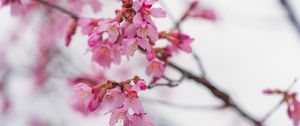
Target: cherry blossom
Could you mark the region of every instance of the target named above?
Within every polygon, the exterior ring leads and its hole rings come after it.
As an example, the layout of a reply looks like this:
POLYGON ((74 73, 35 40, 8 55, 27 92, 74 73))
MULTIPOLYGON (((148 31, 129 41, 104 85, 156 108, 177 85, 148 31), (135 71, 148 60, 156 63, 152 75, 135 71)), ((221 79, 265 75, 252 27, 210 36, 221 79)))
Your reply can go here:
POLYGON ((293 121, 293 125, 295 126, 299 126, 300 118, 300 103, 297 98, 297 93, 293 92, 283 91, 279 89, 266 89, 262 91, 264 92, 263 93, 270 95, 275 95, 273 94, 277 95, 279 94, 283 95, 284 99, 284 101, 287 105, 287 113, 289 118, 293 121))
POLYGON ((70 25, 66 35, 66 39, 65 37, 66 41, 65 39, 66 43, 66 46, 70 46, 69 45, 71 41, 71 37, 75 34, 77 26, 77 22, 75 21, 73 21, 71 25, 70 25))
POLYGON ((190 44, 195 40, 191 38, 187 35, 179 32, 172 32, 168 33, 164 32, 161 32, 160 35, 161 38, 165 38, 171 42, 172 44, 168 47, 170 50, 171 51, 177 52, 178 48, 179 49, 188 53, 191 53, 192 51, 192 49, 190 45, 190 44))
POLYGON ((131 117, 130 126, 154 126, 154 123, 152 119, 146 114, 142 113, 143 114, 135 114, 131 117))
POLYGON ((300 118, 300 103, 297 99, 296 96, 298 95, 295 93, 288 93, 290 94, 286 94, 285 97, 285 102, 287 103, 288 107, 288 114, 289 118, 293 121, 294 126, 299 126, 300 118))
POLYGON ((112 126, 116 124, 120 120, 122 120, 124 126, 132 126, 134 125, 139 126, 143 125, 150 126, 154 125, 154 122, 146 114, 143 107, 138 95, 138 92, 146 89, 147 85, 145 81, 136 75, 133 79, 123 81, 119 82, 108 80, 103 83, 100 83, 92 87, 88 84, 80 83, 74 85, 75 92, 81 99, 82 104, 76 104, 81 106, 79 107, 84 107, 91 112, 98 110, 107 111, 104 113, 111 113, 111 116, 109 124, 112 126), (129 114, 128 110, 131 110, 135 113, 129 114))
POLYGON ((217 17, 215 13, 212 9, 205 7, 202 5, 198 3, 200 2, 196 1, 192 1, 194 2, 191 2, 189 7, 181 18, 181 22, 182 21, 186 19, 191 17, 194 18, 199 18, 208 20, 212 21, 216 21, 217 19, 217 17))
POLYGON ((146 69, 146 73, 149 75, 153 74, 154 77, 161 77, 163 74, 165 70, 164 62, 160 60, 157 58, 153 58, 149 63, 146 69))
POLYGON ((93 95, 91 91, 91 88, 87 85, 83 83, 78 83, 80 84, 76 84, 73 88, 73 89, 76 94, 74 95, 74 99, 78 99, 75 101, 74 100, 73 107, 74 109, 86 115, 88 112, 86 108, 88 107, 89 103, 93 97, 93 95))

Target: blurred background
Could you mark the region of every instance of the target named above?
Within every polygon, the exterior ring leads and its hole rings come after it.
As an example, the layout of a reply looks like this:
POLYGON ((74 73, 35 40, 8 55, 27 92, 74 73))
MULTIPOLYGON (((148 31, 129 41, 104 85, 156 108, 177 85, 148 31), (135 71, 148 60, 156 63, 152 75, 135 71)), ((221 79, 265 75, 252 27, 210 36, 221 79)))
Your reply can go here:
MULTIPOLYGON (((265 96, 261 91, 267 88, 276 88, 287 89, 294 79, 300 77, 300 37, 294 26, 289 19, 285 10, 279 0, 201 0, 200 4, 214 9, 218 18, 216 22, 211 22, 204 20, 196 20, 190 19, 182 24, 182 31, 195 39, 192 45, 194 51, 200 56, 207 73, 208 78, 233 98, 243 109, 254 117, 260 119, 267 113, 281 100, 281 96, 265 96)), ((75 111, 70 106, 72 91, 66 81, 66 78, 93 71, 90 67, 95 67, 90 61, 91 54, 86 52, 86 37, 77 32, 69 47, 65 47, 63 38, 58 40, 56 47, 58 54, 53 55, 50 63, 46 65, 49 72, 49 77, 42 88, 35 86, 31 71, 35 67, 35 62, 39 57, 36 41, 38 37, 36 33, 38 26, 34 24, 38 22, 47 27, 47 22, 43 22, 43 16, 37 12, 31 18, 32 22, 24 25, 19 18, 10 16, 10 7, 2 7, 0 11, 0 50, 2 54, 0 61, 1 66, 10 69, 1 69, 0 74, 5 78, 4 93, 9 102, 8 106, 4 98, 0 97, 1 101, 0 108, 10 107, 5 114, 0 114, 0 126, 97 126, 108 125, 109 115, 102 115, 92 114, 86 117, 75 111)), ((192 81, 186 80, 176 88, 161 87, 140 93, 146 110, 154 119, 158 126, 251 126, 252 124, 231 109, 215 110, 207 108, 201 108, 181 107, 163 104, 156 101, 164 101, 183 106, 217 106, 223 103, 213 96, 206 88, 199 86, 192 81)), ((120 66, 114 65, 109 71, 98 67, 97 70, 103 71, 107 74, 107 78, 120 80, 128 78, 138 74, 146 78, 145 71, 146 58, 138 54, 131 60, 123 59, 120 66)), ((266 126, 292 126, 292 121, 288 118, 285 105, 283 105, 265 122, 266 126)), ((112 17, 115 9, 121 7, 119 2, 102 0, 102 10, 98 15, 93 15, 90 8, 85 8, 82 14, 92 17, 112 17)), ((186 9, 190 1, 174 0, 163 0, 166 6, 156 5, 168 9, 173 16, 178 19, 186 9)), ((191 54, 179 53, 172 61, 185 68, 198 74, 201 72, 191 54)), ((166 30, 172 28, 172 21, 168 18, 155 20, 159 30, 166 30)), ((300 0, 288 0, 299 20, 300 16, 300 0)), ((175 78, 179 75, 173 70, 168 68, 167 75, 175 78)), ((300 81, 293 87, 293 91, 300 91, 300 81)), ((44 33, 49 36, 53 33, 44 33)))

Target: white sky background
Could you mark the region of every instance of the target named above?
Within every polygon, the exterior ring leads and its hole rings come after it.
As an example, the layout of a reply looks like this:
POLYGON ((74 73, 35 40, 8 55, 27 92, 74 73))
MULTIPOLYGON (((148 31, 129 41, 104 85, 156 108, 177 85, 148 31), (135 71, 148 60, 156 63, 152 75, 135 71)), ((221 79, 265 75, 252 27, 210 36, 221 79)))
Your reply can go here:
MULTIPOLYGON (((296 77, 300 78, 300 38, 294 30, 277 0, 204 0, 200 2, 208 6, 214 8, 218 15, 219 19, 216 23, 211 23, 206 21, 194 20, 189 20, 183 24, 183 31, 196 39, 193 45, 194 51, 200 55, 209 77, 217 86, 229 93, 236 102, 245 110, 253 115, 257 118, 261 118, 273 107, 280 101, 280 97, 272 96, 266 96, 261 93, 262 90, 269 87, 280 88, 286 89, 296 77)), ((33 112, 53 122, 55 126, 65 125, 80 126, 93 126, 108 125, 107 117, 93 117, 86 119, 77 114, 73 113, 64 102, 67 97, 61 98, 69 93, 63 91, 66 87, 60 88, 53 86, 56 91, 38 96, 32 97, 30 91, 24 82, 24 76, 11 81, 10 93, 13 100, 17 105, 15 112, 8 117, 0 117, 0 126, 23 126, 25 121, 26 116, 33 112)), ((145 102, 146 109, 151 115, 155 116, 157 121, 164 119, 164 126, 252 126, 246 121, 233 111, 229 110, 218 111, 204 110, 189 110, 176 108, 157 104, 150 104, 145 102)), ((143 93, 143 97, 168 100, 179 104, 192 105, 217 105, 221 103, 209 94, 211 93, 191 81, 185 81, 181 86, 171 89, 167 88, 155 89, 151 91, 143 93)), ((267 126, 292 126, 291 121, 287 118, 286 106, 283 106, 273 114, 266 123, 267 126)), ((7 32, 14 25, 12 17, 10 17, 8 8, 0 9, 0 37, 6 36, 7 32)), ((197 73, 198 68, 191 56, 182 53, 172 60, 182 66, 197 73)), ((164 0, 167 6, 176 17, 180 16, 184 9, 185 1, 164 0)), ((75 43, 68 51, 80 56, 78 57, 85 57, 89 55, 83 55, 84 47, 79 43, 75 43)), ((117 8, 114 2, 104 2, 104 12, 108 12, 99 15, 110 16, 113 12, 112 8, 117 8)), ((160 30, 168 29, 171 25, 168 19, 163 20, 159 19, 157 22, 160 30)), ((296 12, 300 18, 300 0, 290 0, 296 12)), ((20 50, 10 47, 12 53, 10 57, 17 56, 17 57, 24 56, 20 50)), ((293 89, 299 92, 300 82, 293 89)), ((15 66, 18 67, 19 60, 26 62, 21 58, 13 62, 17 62, 15 66)), ((174 75, 171 71, 169 75, 174 75)), ((87 63, 89 59, 85 58, 87 63)))

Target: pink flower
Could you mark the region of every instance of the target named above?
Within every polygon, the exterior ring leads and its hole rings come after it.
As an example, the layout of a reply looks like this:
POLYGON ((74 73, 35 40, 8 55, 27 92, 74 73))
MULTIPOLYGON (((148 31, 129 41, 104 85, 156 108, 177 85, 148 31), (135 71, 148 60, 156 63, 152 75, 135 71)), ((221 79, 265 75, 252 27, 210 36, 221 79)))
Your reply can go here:
POLYGON ((266 89, 262 91, 264 92, 262 93, 267 94, 280 94, 284 92, 278 89, 266 89))
POLYGON ((104 84, 99 84, 95 86, 94 86, 91 91, 91 92, 93 95, 93 96, 88 105, 88 107, 87 107, 90 112, 95 111, 102 103, 104 97, 107 92, 108 91, 104 88, 104 84))
POLYGON ((128 111, 124 111, 123 109, 117 109, 119 110, 114 110, 116 111, 112 112, 109 123, 111 125, 109 126, 114 126, 119 120, 123 120, 123 126, 129 126, 129 116, 128 111))
POLYGON ((80 26, 81 28, 81 33, 86 35, 91 33, 91 32, 95 31, 98 25, 99 20, 93 19, 84 18, 80 18, 78 21, 79 28, 80 26))
POLYGON ((151 51, 146 53, 147 60, 150 61, 156 57, 156 55, 154 51, 153 50, 151 51))
POLYGON ((73 103, 73 108, 78 111, 86 115, 88 111, 87 110, 89 103, 92 99, 94 96, 91 91, 92 88, 87 85, 83 83, 78 83, 80 84, 74 85, 73 90, 75 93, 75 95, 73 99, 76 100, 73 103))
POLYGON ((291 120, 292 118, 294 125, 295 126, 299 126, 300 116, 300 103, 298 101, 294 101, 291 105, 288 105, 288 114, 291 120))
POLYGON ((153 17, 158 18, 162 18, 166 17, 166 12, 160 8, 152 8, 150 12, 153 17))
POLYGON ((148 35, 150 38, 150 40, 154 41, 158 40, 158 34, 157 29, 150 16, 151 14, 153 17, 160 18, 166 17, 166 12, 164 11, 160 8, 152 8, 152 4, 153 4, 158 1, 156 0, 138 0, 133 3, 133 9, 137 12, 135 16, 133 18, 133 22, 134 24, 137 28, 137 35, 142 38, 146 39, 148 35))
POLYGON ((138 76, 133 77, 135 78, 119 82, 113 81, 108 80, 104 83, 99 84, 92 87, 87 85, 83 83, 80 83, 74 86, 74 90, 77 96, 73 99, 80 100, 76 102, 74 107, 78 110, 86 114, 87 111, 92 112, 96 110, 109 110, 105 113, 111 113, 110 123, 109 121, 110 126, 114 126, 119 120, 123 120, 123 126, 150 126, 154 125, 153 121, 144 113, 144 109, 140 100, 138 96, 138 91, 145 90, 147 86, 146 82, 138 76), (128 112, 130 108, 134 112, 131 116, 128 112))
POLYGON ((116 42, 121 32, 121 29, 119 23, 115 20, 107 19, 109 20, 105 20, 101 21, 98 27, 98 33, 107 32, 108 34, 108 38, 109 42, 113 43, 116 42))
POLYGON ((147 40, 147 35, 146 31, 141 31, 141 29, 137 29, 134 24, 133 24, 126 26, 125 32, 124 34, 126 38, 122 41, 124 41, 124 46, 125 54, 128 55, 133 56, 133 54, 137 48, 137 45, 144 49, 144 50, 149 51, 151 50, 151 46, 148 39, 147 40), (131 48, 128 48, 129 47, 131 48))
POLYGON ((100 44, 101 36, 97 33, 94 32, 90 34, 88 40, 88 46, 92 49, 96 47, 98 47, 96 46, 100 44))
POLYGON ((293 120, 294 126, 298 126, 299 125, 300 117, 300 104, 298 100, 297 101, 296 96, 297 94, 295 93, 289 93, 291 94, 286 94, 285 97, 285 101, 288 105, 288 114, 289 118, 293 120))
POLYGON ((133 9, 137 12, 142 13, 144 15, 151 15, 156 18, 161 18, 166 17, 166 12, 160 8, 152 8, 152 5, 158 1, 159 0, 138 0, 133 3, 133 9))
POLYGON ((158 59, 159 58, 155 58, 151 60, 146 69, 147 76, 148 75, 149 75, 153 74, 155 78, 156 77, 161 77, 163 74, 165 70, 164 62, 158 59))
POLYGON ((146 90, 147 86, 146 82, 143 80, 139 80, 141 81, 138 81, 136 85, 138 86, 140 90, 146 90))
MULTIPOLYGON (((191 38, 187 35, 182 33, 176 32, 171 32, 168 37, 168 40, 172 42, 173 45, 182 50, 188 53, 191 53, 192 51, 192 49, 190 45, 190 44, 195 40, 191 38)), ((174 48, 175 47, 170 47, 173 48, 174 48)), ((173 50, 175 49, 171 49, 173 50)))
POLYGON ((190 16, 198 18, 198 17, 209 20, 214 21, 218 20, 217 19, 217 18, 214 11, 211 9, 202 9, 204 10, 196 11, 191 13, 190 16))
POLYGON ((130 124, 128 125, 133 126, 153 126, 155 125, 153 120, 147 115, 143 113, 139 114, 134 114, 130 119, 130 124))
POLYGON ((124 101, 126 96, 125 95, 122 91, 120 87, 117 87, 108 91, 107 92, 103 99, 103 101, 100 107, 100 108, 104 109, 108 109, 109 112, 114 111, 118 109, 123 106, 124 101))
POLYGON ((111 48, 107 45, 102 44, 102 45, 94 50, 93 49, 93 54, 92 59, 103 67, 105 68, 109 68, 113 60, 112 59, 112 55, 111 48))
POLYGON ((133 39, 124 39, 124 47, 123 51, 124 55, 131 56, 133 56, 135 52, 138 48, 138 45, 135 38, 131 38, 133 39))
POLYGON ((136 91, 145 90, 147 89, 147 85, 145 81, 144 80, 140 80, 131 88, 136 91))
POLYGON ((128 56, 133 56, 134 52, 138 49, 138 46, 142 48, 147 51, 150 51, 151 50, 151 46, 147 40, 148 39, 145 39, 137 37, 138 38, 124 39, 124 54, 128 56))
POLYGON ((144 16, 140 13, 137 13, 133 18, 133 22, 137 29, 137 33, 136 31, 137 36, 138 36, 145 39, 149 36, 152 41, 157 41, 158 39, 158 32, 156 27, 153 22, 152 22, 150 17, 144 16))
POLYGON ((134 24, 132 24, 128 25, 125 29, 124 37, 125 36, 127 38, 135 38, 137 33, 136 34, 137 30, 137 29, 134 24))
POLYGON ((121 55, 122 57, 121 49, 120 45, 115 44, 111 46, 111 57, 113 62, 117 64, 120 64, 121 62, 121 55))
POLYGON ((212 9, 208 8, 205 8, 199 5, 197 1, 193 2, 192 2, 190 6, 190 8, 187 13, 187 15, 193 17, 197 18, 201 18, 213 21, 216 21, 217 18, 215 13, 212 9))
POLYGON ((141 102, 138 97, 137 93, 138 92, 134 90, 130 90, 128 91, 127 92, 126 97, 124 103, 123 109, 128 110, 130 107, 133 111, 133 112, 137 114, 144 113, 144 110, 141 102))
POLYGON ((73 21, 71 25, 69 27, 68 31, 67 31, 65 40, 66 42, 66 46, 70 46, 69 45, 71 41, 72 36, 75 34, 77 27, 77 21, 73 21))

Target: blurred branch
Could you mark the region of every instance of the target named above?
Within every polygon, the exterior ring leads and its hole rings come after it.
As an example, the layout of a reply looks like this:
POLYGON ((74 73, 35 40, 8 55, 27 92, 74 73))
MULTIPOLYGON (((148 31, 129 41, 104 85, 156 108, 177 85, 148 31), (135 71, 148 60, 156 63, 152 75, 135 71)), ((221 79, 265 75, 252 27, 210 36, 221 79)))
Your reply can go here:
POLYGON ((204 76, 200 77, 178 66, 171 62, 167 65, 177 70, 183 74, 185 74, 187 78, 188 78, 195 81, 199 85, 206 87, 211 93, 222 101, 223 101, 224 105, 224 106, 233 108, 236 111, 241 115, 252 122, 257 126, 262 126, 261 122, 257 120, 249 114, 243 110, 233 101, 229 95, 220 89, 218 88, 211 82, 205 77, 204 76))
POLYGON ((144 100, 146 102, 159 104, 173 107, 182 109, 197 110, 219 110, 224 108, 224 106, 207 106, 191 105, 185 105, 177 104, 170 102, 169 102, 162 100, 153 99, 145 98, 143 96, 142 100, 144 100))
POLYGON ((289 19, 292 25, 293 25, 297 32, 300 38, 300 24, 298 20, 297 19, 296 15, 293 10, 289 2, 287 1, 289 0, 280 0, 280 2, 283 8, 286 12, 289 19))
POLYGON ((193 54, 193 56, 196 61, 201 72, 202 76, 206 76, 206 71, 200 58, 201 57, 197 56, 199 55, 194 52, 192 52, 193 54))
POLYGON ((59 11, 68 15, 75 20, 78 20, 79 18, 80 17, 75 14, 69 11, 64 8, 61 7, 57 5, 55 5, 43 0, 32 0, 34 1, 49 7, 52 8, 53 8, 59 11))

